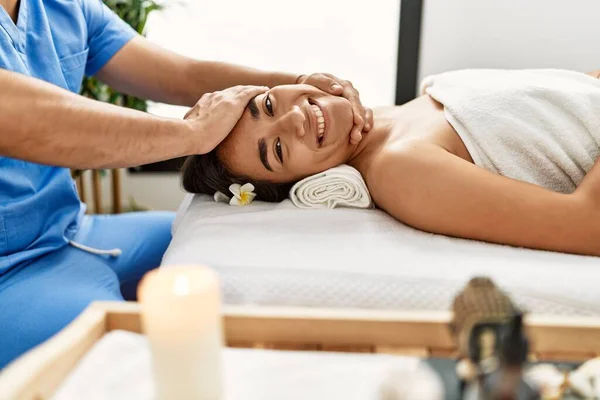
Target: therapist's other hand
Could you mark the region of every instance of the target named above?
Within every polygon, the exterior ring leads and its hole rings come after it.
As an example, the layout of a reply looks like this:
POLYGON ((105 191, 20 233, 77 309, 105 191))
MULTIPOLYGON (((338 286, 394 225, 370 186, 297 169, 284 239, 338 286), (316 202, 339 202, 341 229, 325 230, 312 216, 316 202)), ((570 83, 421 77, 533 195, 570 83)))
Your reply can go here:
POLYGON ((372 128, 373 122, 373 114, 371 109, 362 106, 359 96, 359 93, 353 86, 351 82, 340 79, 331 74, 321 73, 314 73, 310 75, 302 75, 297 79, 297 83, 306 84, 314 86, 325 92, 335 95, 342 96, 350 101, 353 109, 354 121, 354 126, 350 136, 350 143, 357 144, 362 140, 362 134, 368 132, 372 128))
POLYGON ((256 96, 267 91, 268 87, 256 86, 247 86, 239 85, 220 91, 204 94, 196 104, 187 113, 184 118, 191 128, 194 136, 192 154, 205 154, 216 148, 218 144, 222 142, 233 129, 241 117, 250 100, 256 96))

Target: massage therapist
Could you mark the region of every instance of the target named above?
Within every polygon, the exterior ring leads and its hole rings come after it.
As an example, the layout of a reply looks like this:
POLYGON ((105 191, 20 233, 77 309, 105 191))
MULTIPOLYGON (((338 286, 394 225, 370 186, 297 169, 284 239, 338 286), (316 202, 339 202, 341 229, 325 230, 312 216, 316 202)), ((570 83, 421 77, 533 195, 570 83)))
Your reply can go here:
POLYGON ((135 285, 142 275, 158 265, 169 242, 173 214, 164 212, 133 213, 116 216, 86 216, 68 168, 86 169, 127 167, 210 151, 232 130, 250 99, 272 86, 297 82, 310 84, 330 93, 346 97, 353 105, 355 127, 350 140, 356 142, 372 127, 372 112, 361 106, 357 92, 350 83, 326 74, 301 75, 267 72, 224 63, 192 60, 157 47, 138 35, 98 0, 0 0, 0 369, 25 351, 47 339, 76 317, 93 300, 123 300, 121 285, 135 285), (96 77, 122 92, 160 102, 193 107, 183 120, 168 119, 87 99, 77 95, 84 74, 96 77))

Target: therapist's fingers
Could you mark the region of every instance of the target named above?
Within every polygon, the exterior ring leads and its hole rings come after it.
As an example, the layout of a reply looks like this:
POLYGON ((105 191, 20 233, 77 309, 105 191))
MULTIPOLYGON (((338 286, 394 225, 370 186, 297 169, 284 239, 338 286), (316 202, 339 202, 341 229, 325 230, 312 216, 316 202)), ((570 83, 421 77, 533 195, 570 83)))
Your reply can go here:
POLYGON ((204 94, 196 104, 186 114, 184 119, 191 129, 191 137, 193 152, 195 154, 203 154, 212 151, 232 130, 242 116, 249 102, 255 97, 267 91, 268 87, 248 86, 237 86, 221 91, 204 94))
POLYGON ((348 100, 352 107, 354 121, 354 127, 350 136, 350 141, 353 145, 359 143, 362 138, 363 133, 369 132, 373 124, 373 115, 371 110, 363 106, 360 99, 360 94, 350 81, 343 80, 333 75, 325 73, 318 73, 309 75, 303 75, 298 78, 297 82, 312 85, 324 91, 334 95, 338 95, 342 96, 348 100))
POLYGON ((362 139, 362 135, 361 131, 357 128, 353 128, 350 135, 350 143, 354 145, 357 145, 362 139))
POLYGON ((372 109, 368 108, 365 108, 365 121, 366 119, 365 125, 363 129, 364 132, 368 132, 372 129, 373 125, 373 113, 372 109))
POLYGON ((362 140, 362 136, 365 122, 361 113, 363 113, 362 107, 359 107, 353 104, 353 111, 354 125, 350 136, 350 140, 351 144, 358 144, 362 140))
POLYGON ((356 127, 360 128, 361 132, 364 133, 369 132, 372 126, 373 121, 372 110, 361 105, 356 104, 353 108, 354 118, 354 122, 356 127))
POLYGON ((237 102, 241 102, 245 108, 251 99, 258 95, 263 93, 267 91, 269 87, 259 86, 253 86, 240 85, 221 91, 230 97, 233 101, 237 102))
POLYGON ((314 73, 309 75, 301 75, 297 80, 297 84, 305 84, 314 86, 323 91, 337 96, 343 94, 343 87, 341 83, 341 80, 332 75, 328 74, 318 73, 314 73))
POLYGON ((370 109, 363 106, 360 99, 360 95, 357 89, 349 82, 344 86, 344 90, 342 96, 346 98, 351 103, 353 112, 354 124, 355 128, 359 131, 359 133, 367 132, 371 129, 373 121, 372 117, 372 113, 370 109))

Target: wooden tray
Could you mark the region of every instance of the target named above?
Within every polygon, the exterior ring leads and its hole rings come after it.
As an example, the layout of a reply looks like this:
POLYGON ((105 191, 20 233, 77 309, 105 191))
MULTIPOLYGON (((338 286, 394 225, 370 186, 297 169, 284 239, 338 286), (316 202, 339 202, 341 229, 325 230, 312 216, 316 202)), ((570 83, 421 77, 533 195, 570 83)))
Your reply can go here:
MULTIPOLYGON (((224 308, 224 328, 227 345, 233 347, 386 353, 428 357, 454 357, 455 349, 448 327, 451 316, 450 312, 410 312, 340 309, 240 307, 229 306, 224 308)), ((118 329, 141 333, 141 324, 138 304, 119 302, 94 302, 73 322, 52 338, 25 354, 7 367, 0 375, 0 399, 20 400, 49 399, 55 391, 85 353, 107 332, 118 329)), ((582 361, 600 355, 600 317, 553 317, 529 315, 525 320, 532 346, 532 357, 547 360, 582 361)))

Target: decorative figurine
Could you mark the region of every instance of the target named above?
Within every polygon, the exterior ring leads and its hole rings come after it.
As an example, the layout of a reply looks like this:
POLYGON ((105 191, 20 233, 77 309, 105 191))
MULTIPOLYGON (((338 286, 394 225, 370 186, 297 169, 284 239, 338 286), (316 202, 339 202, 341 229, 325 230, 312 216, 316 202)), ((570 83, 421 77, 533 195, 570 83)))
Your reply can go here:
POLYGON ((499 359, 500 363, 499 368, 484 379, 484 392, 489 394, 489 400, 534 400, 541 399, 538 389, 533 385, 527 382, 523 375, 523 366, 526 361, 529 349, 529 343, 524 333, 522 321, 522 314, 518 313, 512 317, 510 322, 501 328, 499 359))
POLYGON ((461 399, 502 399, 511 400, 538 399, 539 395, 536 389, 527 383, 522 377, 522 368, 528 353, 528 342, 522 326, 522 312, 503 291, 498 288, 489 278, 477 277, 470 280, 466 287, 455 297, 452 308, 454 315, 450 328, 456 341, 459 354, 459 360, 456 371, 460 381, 461 399))

